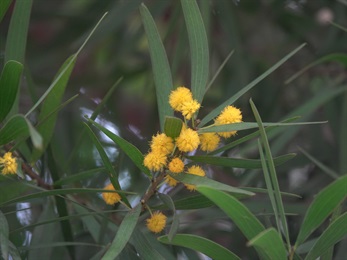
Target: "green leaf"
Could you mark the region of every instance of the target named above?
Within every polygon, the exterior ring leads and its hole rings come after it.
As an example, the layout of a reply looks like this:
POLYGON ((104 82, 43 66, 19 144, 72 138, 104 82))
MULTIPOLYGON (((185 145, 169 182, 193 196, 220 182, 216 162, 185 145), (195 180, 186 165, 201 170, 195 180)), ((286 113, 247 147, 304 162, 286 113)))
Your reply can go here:
POLYGON ((6 13, 12 1, 13 0, 4 0, 0 1, 0 23, 2 19, 6 13))
POLYGON ((136 230, 133 232, 132 239, 133 243, 136 248, 136 250, 141 258, 141 259, 148 260, 154 260, 152 259, 159 260, 165 260, 165 259, 151 244, 147 239, 147 238, 140 230, 136 230))
POLYGON ((256 195, 252 192, 246 191, 245 190, 230 186, 213 180, 206 177, 197 176, 192 174, 182 173, 180 174, 170 174, 171 176, 172 177, 178 181, 182 182, 186 184, 195 185, 197 186, 197 188, 201 186, 212 188, 229 192, 237 195, 246 196, 251 196, 256 195))
POLYGON ((122 138, 114 134, 99 124, 89 119, 87 120, 90 122, 105 134, 112 140, 122 149, 125 154, 127 154, 137 167, 148 176, 151 177, 151 173, 148 169, 148 168, 143 165, 143 160, 144 156, 143 155, 138 149, 138 148, 122 138))
POLYGON ((163 131, 164 127, 165 117, 168 116, 173 116, 173 112, 168 102, 169 95, 173 88, 172 77, 166 53, 155 23, 149 11, 145 5, 141 3, 140 11, 145 30, 147 37, 151 59, 153 69, 154 79, 156 90, 159 116, 161 129, 163 131))
POLYGON ((216 108, 214 109, 207 115, 203 118, 199 126, 203 126, 214 118, 227 106, 232 104, 242 96, 248 91, 256 85, 284 63, 291 57, 304 47, 307 44, 302 44, 297 48, 283 58, 269 69, 250 83, 239 91, 233 96, 231 97, 216 108))
MULTIPOLYGON (((187 158, 195 162, 202 162, 208 164, 221 166, 230 167, 249 169, 257 169, 262 167, 261 160, 253 159, 230 158, 228 157, 220 157, 205 155, 201 156, 187 156, 187 158)), ((275 165, 279 165, 284 163, 293 158, 297 155, 293 153, 290 154, 288 154, 276 157, 274 160, 275 165)))
POLYGON ((174 200, 174 202, 176 210, 198 209, 209 207, 213 205, 215 205, 210 200, 200 194, 199 194, 197 195, 196 195, 185 197, 181 199, 174 200))
POLYGON ((262 232, 248 242, 248 245, 254 246, 256 248, 260 251, 262 251, 262 255, 266 256, 265 260, 266 259, 286 260, 287 258, 287 253, 284 245, 280 235, 279 234, 274 228, 270 228, 262 232))
POLYGON ((1 74, 0 79, 0 123, 3 121, 10 111, 15 102, 18 90, 22 72, 23 69, 23 65, 16 61, 10 60, 5 65, 1 74))
POLYGON ((4 259, 8 259, 9 253, 9 228, 7 220, 4 214, 0 211, 0 249, 2 256, 4 259))
POLYGON ((250 240, 265 230, 264 226, 260 222, 248 209, 248 208, 231 195, 219 190, 212 188, 204 186, 198 186, 197 190, 217 205, 221 209, 225 212, 230 219, 236 224, 248 240, 250 240))
POLYGON ((102 258, 102 260, 111 260, 116 259, 116 258, 121 252, 126 245, 130 238, 136 226, 138 219, 140 215, 142 206, 139 204, 134 208, 127 213, 127 214, 124 218, 119 228, 111 245, 102 258))
POLYGON ((194 0, 181 0, 182 7, 187 29, 189 41, 191 56, 191 88, 194 98, 200 103, 202 102, 206 89, 208 79, 209 75, 209 53, 208 42, 203 20, 196 1, 194 0))
POLYGON ((343 53, 334 53, 322 57, 306 66, 304 68, 297 72, 295 74, 285 81, 285 84, 288 84, 300 76, 308 70, 313 67, 320 64, 327 62, 335 61, 341 64, 346 68, 347 68, 347 54, 343 53))
POLYGON ((180 246, 192 249, 202 253, 211 258, 217 260, 225 260, 242 259, 224 247, 210 240, 196 235, 184 234, 176 234, 170 242, 169 236, 162 236, 157 239, 163 243, 173 245, 180 246))
POLYGON ((295 248, 304 242, 307 238, 316 228, 320 226, 323 222, 342 201, 346 198, 347 194, 347 174, 332 183, 325 188, 321 191, 319 193, 311 204, 307 211, 299 232, 295 245, 295 248))
POLYGON ((170 242, 175 235, 176 235, 179 225, 179 218, 177 213, 176 215, 176 211, 174 203, 171 197, 171 196, 164 194, 160 193, 158 194, 161 201, 162 200, 169 208, 173 213, 173 219, 170 230, 168 236, 170 242))
POLYGON ((77 173, 70 174, 66 177, 64 178, 60 178, 58 181, 54 182, 54 186, 57 185, 64 185, 76 182, 90 178, 95 176, 96 174, 106 172, 106 170, 104 167, 100 167, 98 168, 92 169, 85 171, 77 173))
POLYGON ((38 131, 39 131, 43 138, 43 149, 40 150, 36 149, 33 151, 31 161, 34 162, 41 156, 43 152, 50 142, 51 138, 52 138, 55 127, 57 117, 57 113, 52 113, 60 104, 68 82, 76 61, 76 56, 72 54, 64 63, 58 72, 56 78, 53 82, 50 87, 51 91, 48 93, 46 98, 42 105, 41 112, 39 116, 38 120, 41 121, 45 118, 45 121, 37 126, 38 131), (48 114, 51 117, 47 117, 48 114))
MULTIPOLYGON (((258 128, 258 124, 253 122, 243 122, 239 123, 236 123, 220 125, 212 125, 202 128, 198 129, 198 133, 219 132, 237 131, 250 129, 257 128, 258 128)), ((265 126, 294 126, 309 125, 327 123, 327 121, 320 121, 316 122, 308 122, 288 123, 268 123, 266 122, 262 123, 264 127, 265 126)))
POLYGON ((25 54, 27 38, 27 34, 30 20, 30 16, 32 4, 33 0, 27 0, 25 1, 16 1, 15 4, 11 19, 7 36, 5 52, 5 62, 11 60, 15 60, 23 64, 24 64, 25 60, 25 54))
POLYGON ((42 138, 41 136, 32 125, 29 120, 28 120, 22 115, 17 114, 9 119, 4 126, 0 130, 0 145, 3 145, 15 140, 16 139, 25 138, 29 136, 30 136, 33 144, 37 149, 41 149, 43 144, 42 143, 42 138))
POLYGON ((263 154, 263 149, 258 142, 262 163, 263 170, 266 182, 267 187, 275 216, 277 225, 279 232, 282 230, 286 239, 287 244, 290 249, 290 243, 289 232, 286 218, 282 199, 274 163, 268 139, 260 116, 256 107, 250 98, 250 104, 254 115, 256 120, 259 127, 260 135, 260 139, 265 151, 265 157, 263 154))
POLYGON ((183 123, 181 119, 174 117, 167 117, 165 118, 164 129, 164 133, 168 136, 174 139, 179 136, 183 125, 183 123))
POLYGON ((322 233, 313 246, 307 255, 305 259, 306 260, 313 260, 318 258, 327 251, 330 247, 334 245, 344 238, 347 234, 347 212, 346 212, 340 216, 328 226, 326 230, 322 233))
MULTIPOLYGON (((114 188, 118 190, 122 190, 121 189, 118 179, 119 178, 118 174, 115 170, 110 161, 100 142, 95 135, 89 126, 85 123, 85 126, 92 141, 97 149, 102 160, 106 168, 109 175, 110 180, 114 188)), ((130 208, 132 208, 131 207, 127 198, 124 194, 120 194, 121 197, 123 202, 130 208)))

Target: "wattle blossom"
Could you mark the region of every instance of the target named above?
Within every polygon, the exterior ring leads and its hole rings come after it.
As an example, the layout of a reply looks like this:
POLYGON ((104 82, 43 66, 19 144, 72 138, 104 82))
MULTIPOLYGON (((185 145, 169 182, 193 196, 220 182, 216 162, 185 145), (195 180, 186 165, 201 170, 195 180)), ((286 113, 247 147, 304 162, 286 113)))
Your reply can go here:
POLYGON ((17 172, 18 165, 16 160, 15 157, 13 157, 11 152, 6 152, 2 158, 0 156, 0 166, 2 166, 2 171, 1 169, 2 174, 6 175, 9 174, 16 174, 17 172))
MULTIPOLYGON (((215 120, 215 125, 220 125, 227 124, 238 123, 242 122, 242 115, 240 109, 237 108, 233 106, 227 106, 215 120)), ((236 134, 237 131, 232 131, 228 132, 219 132, 218 134, 223 137, 226 138, 230 137, 236 134)))
POLYGON ((154 233, 158 233, 162 231, 165 228, 166 224, 167 217, 162 213, 160 212, 154 212, 152 216, 146 220, 147 224, 147 228, 152 232, 154 233))
POLYGON ((206 151, 209 152, 214 150, 217 148, 220 141, 220 137, 217 134, 213 133, 204 133, 199 136, 200 140, 200 148, 202 151, 206 151))
MULTIPOLYGON (((114 205, 114 204, 119 202, 121 200, 121 196, 117 193, 105 192, 103 194, 102 192, 102 197, 106 204, 110 205, 114 205)), ((110 184, 103 188, 106 190, 115 190, 111 182, 110 184)))
POLYGON ((191 91, 187 88, 183 86, 181 86, 172 91, 169 97, 169 103, 172 108, 176 111, 181 112, 182 103, 192 101, 193 99, 193 97, 191 91))
POLYGON ((173 158, 168 165, 168 169, 173 173, 179 173, 183 171, 184 169, 184 165, 183 161, 179 158, 175 157, 177 158, 173 158))
POLYGON ((149 153, 144 157, 144 166, 146 166, 149 170, 154 171, 158 171, 162 169, 166 164, 167 158, 165 154, 159 152, 155 152, 153 151, 149 153))
MULTIPOLYGON (((196 175, 198 176, 202 176, 202 177, 206 175, 204 170, 201 167, 197 166, 192 166, 188 169, 187 173, 190 174, 196 175)), ((189 184, 185 184, 186 188, 191 191, 193 191, 197 188, 195 187, 197 186, 189 184)))
POLYGON ((180 135, 178 136, 176 140, 176 144, 179 150, 183 152, 191 152, 197 149, 200 143, 200 141, 198 133, 192 129, 188 128, 182 128, 180 135))
POLYGON ((150 146, 152 150, 152 152, 159 153, 163 153, 161 154, 167 155, 171 153, 173 151, 174 147, 173 139, 172 138, 165 135, 165 133, 161 133, 161 134, 158 133, 157 135, 152 137, 151 145, 150 146))

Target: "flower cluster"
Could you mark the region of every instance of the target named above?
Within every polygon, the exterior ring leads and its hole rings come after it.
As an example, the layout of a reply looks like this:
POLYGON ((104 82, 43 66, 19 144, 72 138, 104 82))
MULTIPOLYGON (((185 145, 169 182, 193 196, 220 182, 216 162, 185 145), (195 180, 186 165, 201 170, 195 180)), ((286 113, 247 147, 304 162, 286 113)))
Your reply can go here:
MULTIPOLYGON (((121 201, 121 197, 118 193, 114 192, 103 192, 102 195, 102 197, 106 204, 111 205, 113 205, 121 201)), ((115 190, 114 186, 113 187, 112 183, 111 183, 104 187, 104 190, 115 190)))
POLYGON ((2 167, 1 172, 3 175, 12 174, 16 174, 17 172, 18 165, 16 159, 13 157, 11 152, 6 152, 3 157, 0 157, 0 166, 2 167))
MULTIPOLYGON (((150 150, 144 158, 143 164, 151 171, 156 172, 160 172, 159 174, 168 185, 173 187, 177 185, 178 181, 174 178, 176 174, 182 173, 205 177, 206 173, 200 166, 194 165, 186 168, 184 162, 185 154, 193 152, 199 148, 203 151, 208 152, 214 151, 219 145, 221 141, 221 137, 228 138, 236 134, 236 131, 212 133, 203 133, 199 134, 196 128, 195 115, 200 108, 198 101, 194 99, 191 91, 185 87, 181 86, 171 92, 169 99, 169 103, 173 110, 182 114, 185 119, 180 132, 176 138, 172 138, 163 133, 159 133, 152 137, 150 144, 150 150), (191 119, 191 126, 189 123, 191 119)), ((222 125, 242 122, 242 115, 240 110, 233 106, 227 106, 215 120, 214 125, 222 125)), ((164 228, 166 224, 166 216, 160 212, 156 212, 147 219, 147 226, 149 230, 155 233, 161 232, 164 228)), ((184 184, 189 191, 194 191, 197 187, 192 184, 184 184)))

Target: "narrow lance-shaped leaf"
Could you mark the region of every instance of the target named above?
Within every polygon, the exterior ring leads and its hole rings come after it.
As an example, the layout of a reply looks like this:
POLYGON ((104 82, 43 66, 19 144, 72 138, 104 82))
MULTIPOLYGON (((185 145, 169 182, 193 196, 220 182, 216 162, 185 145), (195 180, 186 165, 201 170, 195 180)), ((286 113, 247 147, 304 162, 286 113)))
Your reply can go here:
POLYGON ((128 212, 126 216, 124 218, 117 232, 115 237, 106 253, 105 254, 102 258, 102 260, 112 260, 117 258, 117 257, 126 245, 128 242, 136 226, 139 217, 141 212, 141 204, 140 204, 128 212))
POLYGON ((13 0, 4 0, 0 1, 0 23, 2 19, 6 13, 12 1, 13 0))
POLYGON ((170 242, 175 235, 176 235, 179 225, 179 218, 177 214, 176 215, 176 211, 174 203, 171 197, 170 196, 165 194, 159 193, 159 198, 170 208, 173 213, 173 219, 170 230, 168 236, 170 242))
POLYGON ((173 112, 168 102, 169 95, 173 88, 172 78, 170 68, 165 50, 153 18, 145 5, 141 3, 140 11, 145 30, 147 37, 153 70, 155 86, 156 86, 156 91, 160 123, 162 132, 164 129, 165 116, 172 116, 173 112))
POLYGON ((180 246, 192 249, 202 253, 209 257, 213 259, 219 260, 223 260, 228 259, 233 260, 242 259, 226 248, 210 240, 196 235, 184 234, 176 234, 171 241, 168 236, 162 236, 157 239, 163 243, 173 245, 180 246))
POLYGON ((319 193, 311 204, 306 213, 304 220, 302 224, 295 244, 295 248, 304 242, 311 233, 322 224, 322 223, 342 201, 346 198, 347 194, 347 174, 332 183, 321 191, 319 193))
POLYGON ((137 167, 148 176, 151 177, 151 173, 148 168, 146 168, 143 164, 144 155, 139 151, 137 147, 120 137, 114 134, 99 124, 89 119, 88 118, 89 122, 90 122, 105 134, 112 140, 122 149, 125 154, 127 154, 137 167))
POLYGON ((191 88, 194 98, 200 103, 202 102, 206 89, 208 79, 209 75, 209 53, 208 42, 206 32, 199 8, 195 0, 181 0, 182 7, 187 29, 189 41, 191 56, 191 88))
POLYGON ((12 107, 15 102, 19 86, 21 75, 23 69, 23 65, 16 61, 10 60, 5 65, 2 71, 0 78, 0 124, 10 111, 12 107))
POLYGON ((253 246, 259 250, 260 251, 262 251, 262 254, 267 257, 265 258, 267 259, 286 260, 287 258, 287 253, 281 237, 277 231, 273 228, 271 228, 262 232, 258 235, 248 242, 248 245, 253 246))
POLYGON ((220 105, 203 118, 199 126, 203 126, 214 118, 227 106, 232 104, 261 81, 269 75, 275 70, 288 60, 291 57, 304 47, 307 44, 302 44, 297 48, 283 58, 269 69, 250 83, 243 88, 234 95, 220 105))
POLYGON ((2 256, 4 259, 8 259, 9 253, 9 228, 7 220, 4 214, 0 211, 0 247, 2 256))

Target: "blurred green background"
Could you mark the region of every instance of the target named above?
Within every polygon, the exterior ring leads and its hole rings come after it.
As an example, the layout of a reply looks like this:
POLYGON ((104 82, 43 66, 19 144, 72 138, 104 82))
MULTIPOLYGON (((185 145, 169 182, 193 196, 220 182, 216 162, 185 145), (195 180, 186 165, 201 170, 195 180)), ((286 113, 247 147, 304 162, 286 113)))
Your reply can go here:
MULTIPOLYGON (((301 116, 304 121, 329 121, 325 124, 290 128, 271 139, 274 155, 292 152, 298 153, 295 159, 277 168, 282 190, 302 195, 303 199, 284 198, 289 213, 300 214, 289 217, 290 232, 295 239, 301 218, 314 194, 332 181, 334 176, 325 173, 300 152, 298 145, 337 174, 343 174, 347 172, 346 158, 341 158, 347 144, 345 137, 347 95, 343 94, 324 99, 332 90, 346 86, 346 65, 333 61, 318 64, 287 85, 285 81, 310 63, 326 55, 334 53, 347 53, 347 33, 329 24, 328 20, 347 26, 347 4, 345 0, 334 1, 330 0, 199 0, 199 4, 207 31, 210 50, 210 79, 230 52, 236 50, 206 95, 199 114, 200 119, 218 105, 250 82, 299 45, 306 42, 307 46, 235 103, 243 112, 244 121, 254 121, 248 101, 251 97, 257 106, 264 122, 277 122, 291 116, 301 116)), ((24 114, 48 87, 62 63, 77 50, 93 27, 104 13, 109 13, 80 55, 67 88, 65 100, 76 94, 80 96, 60 112, 53 141, 54 153, 64 176, 101 166, 102 162, 88 135, 82 136, 84 115, 90 115, 114 83, 122 76, 122 81, 97 119, 98 122, 135 145, 145 154, 148 149, 148 142, 159 129, 154 85, 147 41, 138 8, 141 1, 137 0, 36 0, 33 4, 27 42, 25 76, 22 81, 20 103, 20 109, 24 114)), ((144 0, 153 16, 163 40, 168 56, 175 86, 183 85, 190 87, 190 55, 186 30, 179 1, 157 0, 144 0)), ((187 211, 181 221, 188 223, 180 228, 183 232, 201 234, 214 240, 242 256, 245 240, 236 228, 217 214, 214 208, 198 211, 187 211)), ((149 184, 131 162, 108 138, 100 134, 99 136, 115 166, 122 175, 121 185, 125 190, 144 190, 149 184)), ((236 186, 265 187, 261 171, 212 167, 208 167, 209 175, 220 181, 236 186)), ((269 216, 270 205, 266 196, 259 196, 245 202, 260 218, 270 221, 269 216)), ((247 146, 234 148, 223 155, 235 157, 259 158, 255 141, 247 146)), ((12 5, 0 25, 0 45, 2 66, 7 32, 13 7, 12 5)), ((107 179, 107 174, 100 172, 80 185, 87 187, 103 187, 107 179)), ((237 139, 252 131, 238 132, 237 139)))

